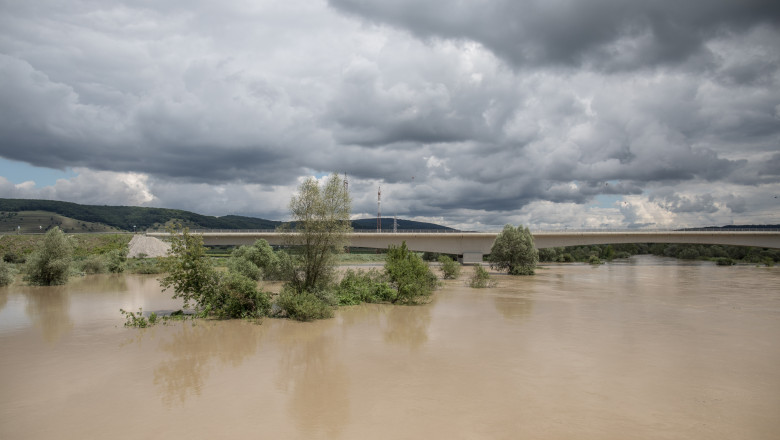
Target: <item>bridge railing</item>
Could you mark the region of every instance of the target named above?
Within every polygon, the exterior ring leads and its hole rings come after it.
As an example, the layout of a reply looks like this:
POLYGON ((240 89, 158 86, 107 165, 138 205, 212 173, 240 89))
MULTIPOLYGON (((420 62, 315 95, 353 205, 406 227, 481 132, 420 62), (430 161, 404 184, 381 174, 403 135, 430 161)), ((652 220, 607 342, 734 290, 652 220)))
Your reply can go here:
MULTIPOLYGON (((780 228, 699 228, 677 229, 631 229, 609 228, 575 229, 565 228, 563 229, 545 229, 531 230, 532 234, 557 233, 634 233, 651 232, 655 233, 674 232, 707 232, 718 233, 741 232, 780 232, 780 228)), ((501 231, 465 231, 450 229, 411 229, 385 230, 379 231, 368 229, 358 229, 351 232, 357 234, 373 234, 380 233, 384 234, 403 233, 416 233, 447 234, 456 233, 460 234, 477 233, 497 233, 501 231)), ((204 233, 273 233, 278 231, 275 229, 190 229, 191 233, 199 234, 204 233)), ((145 233, 164 233, 169 232, 166 230, 150 230, 145 233)))

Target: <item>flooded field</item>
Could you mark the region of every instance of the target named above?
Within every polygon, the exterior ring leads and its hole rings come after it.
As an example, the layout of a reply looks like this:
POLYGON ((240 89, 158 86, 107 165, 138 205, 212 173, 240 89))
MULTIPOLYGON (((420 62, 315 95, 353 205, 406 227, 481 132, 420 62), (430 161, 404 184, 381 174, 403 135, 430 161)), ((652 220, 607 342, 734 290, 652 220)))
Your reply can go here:
POLYGON ((242 321, 194 321, 137 330, 124 328, 119 309, 153 311, 177 310, 181 305, 162 292, 154 276, 87 276, 60 287, 29 287, 18 284, 0 290, 0 439, 161 438, 310 438, 379 439, 415 438, 512 439, 776 439, 780 427, 780 268, 717 267, 710 263, 685 263, 652 257, 636 257, 629 261, 594 267, 583 265, 547 265, 533 277, 495 276, 499 285, 490 289, 470 289, 462 280, 448 281, 426 306, 364 305, 339 309, 334 319, 309 323, 266 318, 260 325, 242 321))

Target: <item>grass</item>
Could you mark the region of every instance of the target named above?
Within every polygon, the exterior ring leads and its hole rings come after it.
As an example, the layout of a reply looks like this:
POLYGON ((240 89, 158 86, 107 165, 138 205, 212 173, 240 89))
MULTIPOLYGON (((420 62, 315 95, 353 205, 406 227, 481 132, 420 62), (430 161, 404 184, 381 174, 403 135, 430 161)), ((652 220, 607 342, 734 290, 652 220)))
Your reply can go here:
MULTIPOLYGON (((101 254, 127 246, 133 235, 120 233, 118 234, 68 234, 71 238, 74 249, 73 259, 82 259, 95 254, 101 254)), ((36 247, 38 242, 44 239, 44 234, 24 235, 9 234, 0 236, 0 254, 5 255, 10 253, 15 255, 26 256, 30 254, 36 247)))

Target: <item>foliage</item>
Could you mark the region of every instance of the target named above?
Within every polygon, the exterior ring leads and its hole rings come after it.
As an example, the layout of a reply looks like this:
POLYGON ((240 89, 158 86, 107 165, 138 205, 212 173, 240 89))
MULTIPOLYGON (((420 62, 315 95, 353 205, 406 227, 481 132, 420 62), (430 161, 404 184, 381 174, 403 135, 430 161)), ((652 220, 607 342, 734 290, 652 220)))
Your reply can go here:
POLYGON ((440 255, 438 258, 439 263, 441 264, 440 269, 442 270, 444 279, 456 279, 460 274, 460 264, 452 259, 448 256, 444 255, 440 255))
POLYGON ((533 237, 528 229, 521 225, 516 228, 511 225, 507 224, 502 231, 496 238, 491 248, 491 252, 488 259, 492 268, 500 270, 508 270, 510 275, 533 275, 535 267, 539 259, 538 252, 535 248, 533 237))
POLYGON ((306 291, 302 292, 296 291, 291 285, 285 285, 277 298, 276 304, 281 312, 280 315, 301 321, 309 321, 317 319, 324 319, 333 317, 333 306, 325 299, 315 293, 306 291))
POLYGON ((588 263, 592 265, 598 265, 603 264, 603 263, 600 258, 595 255, 591 255, 589 258, 588 263))
POLYGON ((186 309, 193 302, 204 307, 215 294, 219 280, 217 273, 210 259, 206 256, 202 235, 192 234, 185 227, 179 235, 174 228, 169 229, 171 249, 168 257, 162 260, 163 270, 168 273, 159 281, 164 290, 173 289, 173 298, 182 298, 186 309))
POLYGON ((13 283, 15 275, 15 269, 8 263, 0 259, 0 286, 5 286, 13 283))
POLYGON ((436 252, 425 251, 422 255, 422 259, 429 262, 438 261, 438 259, 442 255, 436 252))
POLYGON ((107 268, 109 272, 114 273, 122 273, 126 269, 127 253, 127 249, 125 246, 124 248, 111 250, 105 254, 107 268))
POLYGON ((267 315, 270 309, 270 294, 258 290, 256 281, 236 272, 221 273, 217 272, 211 261, 206 255, 201 235, 191 234, 186 227, 179 235, 171 229, 171 251, 169 256, 164 259, 163 266, 168 273, 160 281, 165 290, 174 288, 173 298, 183 298, 185 307, 193 303, 202 309, 203 313, 221 318, 257 318, 267 315))
POLYGON ((270 295, 258 289, 255 281, 237 273, 220 274, 218 285, 214 297, 209 299, 207 306, 209 312, 219 318, 225 319, 232 318, 259 318, 267 315, 270 310, 270 295))
POLYGON ((230 272, 238 274, 255 281, 258 281, 262 279, 262 272, 259 267, 247 258, 233 255, 232 254, 227 263, 227 267, 230 272))
POLYGON ((396 296, 396 290, 391 287, 385 275, 374 269, 366 271, 356 271, 348 269, 342 279, 336 288, 336 295, 339 305, 356 305, 365 302, 369 303, 392 302, 396 296))
POLYGON ((280 278, 279 258, 265 239, 259 239, 251 246, 241 246, 233 250, 227 264, 229 269, 236 272, 241 273, 250 278, 256 280, 264 279, 269 280, 276 280, 280 278))
POLYGON ((488 272, 481 265, 477 265, 471 278, 469 283, 470 287, 475 288, 483 288, 492 287, 494 283, 492 281, 488 272))
POLYGON ((348 233, 352 230, 350 221, 351 201, 347 190, 338 174, 334 173, 327 180, 322 188, 314 178, 307 179, 299 186, 297 194, 292 197, 289 207, 291 212, 292 222, 279 230, 286 233, 285 238, 286 244, 292 247, 289 257, 280 263, 283 277, 296 292, 309 292, 327 289, 333 280, 335 263, 334 254, 342 251, 348 243, 348 233))
POLYGON ((9 263, 17 264, 21 264, 25 263, 26 259, 23 255, 18 254, 14 252, 8 252, 4 254, 3 259, 4 262, 9 263))
POLYGON ((142 308, 138 308, 138 312, 126 311, 124 309, 120 309, 120 313, 125 317, 126 321, 124 325, 126 327, 146 328, 156 323, 157 317, 156 313, 151 314, 148 320, 143 315, 142 308))
POLYGON ((44 237, 43 241, 39 242, 37 248, 27 259, 24 269, 24 279, 31 284, 38 285, 48 285, 65 284, 68 279, 73 253, 73 248, 69 239, 59 228, 55 227, 47 232, 44 237))
POLYGON ((721 266, 731 266, 736 264, 736 263, 733 259, 725 257, 721 257, 716 259, 715 258, 716 265, 721 266))
POLYGON ((158 258, 133 258, 126 263, 126 270, 131 273, 144 274, 159 274, 164 272, 163 266, 158 258))
POLYGON ((437 278, 420 256, 413 252, 409 251, 404 240, 401 247, 390 246, 387 255, 385 266, 385 271, 390 281, 395 287, 398 295, 391 302, 405 304, 419 304, 429 297, 437 285, 437 278))
POLYGON ((81 261, 79 264, 81 271, 88 274, 96 274, 105 273, 108 271, 105 259, 102 255, 93 255, 81 261))

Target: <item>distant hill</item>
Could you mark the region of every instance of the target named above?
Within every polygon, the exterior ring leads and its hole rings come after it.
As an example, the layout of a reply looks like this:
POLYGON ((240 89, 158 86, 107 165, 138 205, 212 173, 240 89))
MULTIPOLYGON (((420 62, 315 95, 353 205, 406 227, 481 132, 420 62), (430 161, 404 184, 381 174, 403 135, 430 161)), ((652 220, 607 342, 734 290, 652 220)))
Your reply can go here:
MULTIPOLYGON (((397 219, 397 230, 442 230, 455 231, 454 229, 444 226, 430 223, 413 221, 409 220, 397 219)), ((377 229, 377 218, 371 218, 367 219, 352 220, 353 229, 357 231, 373 230, 377 229)), ((394 218, 382 218, 381 221, 382 231, 393 231, 394 218)))
MULTIPOLYGON (((119 206, 84 205, 68 202, 31 199, 8 199, 0 198, 0 232, 14 232, 19 226, 21 232, 35 232, 58 226, 67 232, 92 232, 127 231, 163 228, 168 224, 175 222, 194 229, 274 229, 284 222, 244 216, 230 215, 220 217, 208 216, 178 209, 119 206)), ((398 219, 398 229, 417 229, 452 230, 449 228, 435 224, 398 219)), ((376 218, 353 221, 353 228, 357 230, 376 230, 376 218)), ((393 218, 382 218, 382 230, 393 230, 393 218)))

